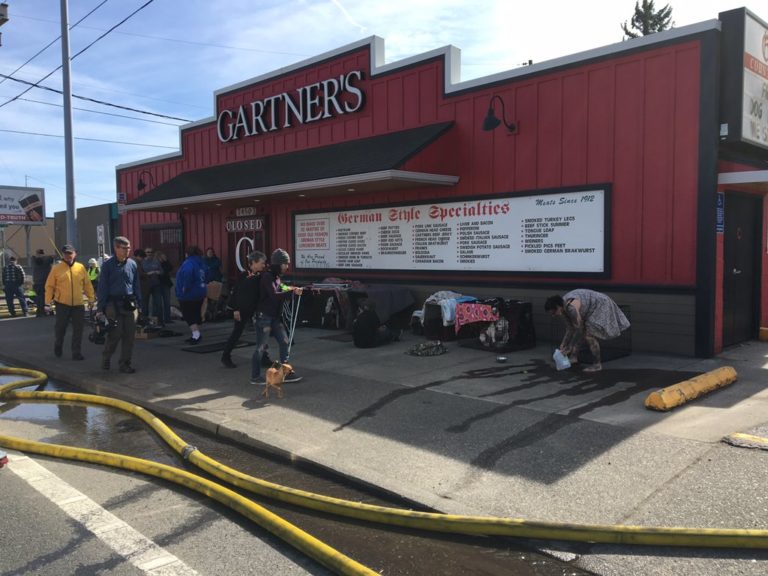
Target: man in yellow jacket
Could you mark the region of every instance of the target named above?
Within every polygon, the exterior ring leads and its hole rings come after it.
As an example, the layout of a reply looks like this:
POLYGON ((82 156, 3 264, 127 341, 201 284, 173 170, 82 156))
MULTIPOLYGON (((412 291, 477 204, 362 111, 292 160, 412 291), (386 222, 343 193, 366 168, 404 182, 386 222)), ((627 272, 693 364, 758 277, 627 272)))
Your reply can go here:
POLYGON ((53 267, 46 281, 45 288, 46 311, 50 310, 51 304, 56 303, 54 353, 57 358, 62 356, 63 341, 70 320, 73 328, 71 347, 73 360, 84 360, 81 350, 85 313, 83 294, 87 296, 89 303, 89 308, 92 308, 95 298, 93 286, 83 265, 75 261, 77 253, 72 245, 66 244, 61 249, 62 261, 53 267))

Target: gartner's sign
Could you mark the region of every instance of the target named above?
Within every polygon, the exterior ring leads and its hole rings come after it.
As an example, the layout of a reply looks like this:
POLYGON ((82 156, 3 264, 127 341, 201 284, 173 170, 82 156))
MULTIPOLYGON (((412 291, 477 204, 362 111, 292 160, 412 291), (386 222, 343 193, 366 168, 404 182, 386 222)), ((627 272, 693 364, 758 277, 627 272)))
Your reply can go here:
POLYGON ((220 142, 227 142, 291 127, 296 123, 305 124, 345 114, 353 113, 362 109, 365 99, 364 91, 357 85, 364 79, 364 72, 356 70, 298 88, 292 92, 284 92, 242 105, 235 109, 224 109, 217 116, 217 132, 220 142))

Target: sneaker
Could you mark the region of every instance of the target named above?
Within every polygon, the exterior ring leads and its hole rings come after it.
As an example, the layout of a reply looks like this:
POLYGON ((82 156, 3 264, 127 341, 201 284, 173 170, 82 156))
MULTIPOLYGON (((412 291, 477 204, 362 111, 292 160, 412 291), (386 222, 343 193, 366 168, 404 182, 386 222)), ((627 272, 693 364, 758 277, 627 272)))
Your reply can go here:
POLYGON ((136 370, 129 364, 121 364, 119 368, 119 372, 127 374, 132 374, 136 372, 136 370))
POLYGON ((287 383, 294 383, 298 382, 302 380, 301 376, 297 375, 295 371, 292 371, 285 377, 284 382, 287 383))
POLYGON ((192 337, 189 338, 184 341, 184 342, 191 345, 195 345, 199 343, 201 339, 201 337, 200 337, 196 339, 192 337))
POLYGON ((85 360, 84 356, 82 354, 78 353, 77 354, 73 354, 72 357, 73 360, 80 361, 85 360))
POLYGON ((232 369, 238 367, 233 362, 231 358, 227 356, 228 357, 222 357, 221 360, 222 364, 227 368, 231 368, 232 369))
POLYGON ((250 382, 251 385, 258 386, 264 386, 265 384, 266 383, 262 380, 251 379, 250 382))

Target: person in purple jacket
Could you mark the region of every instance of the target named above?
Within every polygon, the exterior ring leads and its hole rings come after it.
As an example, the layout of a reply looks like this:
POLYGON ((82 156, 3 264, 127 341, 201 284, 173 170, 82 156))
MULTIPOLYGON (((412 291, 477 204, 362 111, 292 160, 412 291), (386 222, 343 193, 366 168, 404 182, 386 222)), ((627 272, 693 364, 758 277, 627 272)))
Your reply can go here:
MULTIPOLYGON (((263 383, 260 376, 261 359, 270 335, 274 336, 278 343, 281 364, 288 361, 289 338, 285 326, 282 321, 281 312, 284 302, 294 294, 299 297, 302 293, 302 289, 297 287, 289 287, 282 284, 282 277, 288 269, 290 262, 290 256, 285 250, 278 248, 272 253, 269 268, 260 274, 260 296, 254 321, 256 330, 256 349, 252 356, 251 384, 258 385, 263 383)), ((302 378, 292 371, 283 382, 298 382, 302 378)))
POLYGON ((202 323, 202 306, 207 296, 207 268, 204 263, 202 250, 196 246, 189 246, 186 252, 188 256, 177 271, 176 280, 176 294, 184 321, 189 325, 191 332, 191 337, 184 342, 188 344, 198 344, 201 339, 200 327, 202 323))

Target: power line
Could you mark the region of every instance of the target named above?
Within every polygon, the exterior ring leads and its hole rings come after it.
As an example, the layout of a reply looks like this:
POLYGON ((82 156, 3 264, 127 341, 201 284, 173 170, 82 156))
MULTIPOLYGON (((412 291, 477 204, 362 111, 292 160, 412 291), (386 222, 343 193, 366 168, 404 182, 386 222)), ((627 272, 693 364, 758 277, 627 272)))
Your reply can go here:
POLYGON ((97 42, 105 37, 114 30, 121 25, 131 18, 136 14, 145 8, 155 0, 149 0, 126 17, 122 20, 110 28, 92 42, 86 46, 81 50, 72 56, 70 60, 74 60, 78 56, 86 51, 91 47, 97 42))
MULTIPOLYGON (((142 110, 130 107, 115 104, 87 97, 72 94, 72 97, 87 101, 93 102, 102 105, 139 113, 174 120, 185 122, 192 122, 190 120, 142 110)), ((59 94, 62 94, 62 91, 35 83, 19 79, 0 73, 0 76, 20 83, 59 94)), ((17 96, 0 106, 1 107, 10 102, 17 99, 27 91, 17 96)))
MULTIPOLYGON (((29 63, 62 38, 59 36, 52 41, 13 71, 8 75, 11 76, 20 70, 29 63)), ((93 9, 84 16, 73 25, 69 28, 72 29, 76 27, 93 13, 106 3, 109 0, 103 0, 100 4, 93 9)), ((3 78, 0 82, 1 85, 8 78, 3 78)))
MULTIPOLYGON (((82 137, 76 137, 73 139, 77 140, 106 143, 137 146, 159 148, 178 150, 178 147, 165 146, 159 145, 137 143, 121 141, 108 140, 82 137)), ((0 129, 0 132, 19 134, 40 136, 58 138, 63 138, 63 135, 49 134, 33 132, 12 130, 4 129, 0 129)))
MULTIPOLYGON (((154 1, 155 0, 148 0, 145 4, 140 7, 113 27, 100 36, 82 50, 69 59, 70 62, 95 44, 95 43, 103 38, 118 26, 122 24, 154 1)), ((21 96, 25 94, 34 87, 42 87, 38 84, 43 81, 62 68, 62 65, 60 65, 45 76, 35 83, 28 83, 30 87, 15 97, 1 104, 0 107, 1 108, 17 99, 21 96)), ((18 81, 18 80, 9 76, 3 75, 4 77, 18 81)))
MULTIPOLYGON (((159 124, 178 127, 178 125, 173 123, 124 115, 82 108, 73 107, 74 110, 110 116, 112 117, 123 118, 144 122, 159 124)), ((20 98, 18 99, 27 102, 50 106, 63 107, 62 104, 40 101, 24 98, 20 98)))

